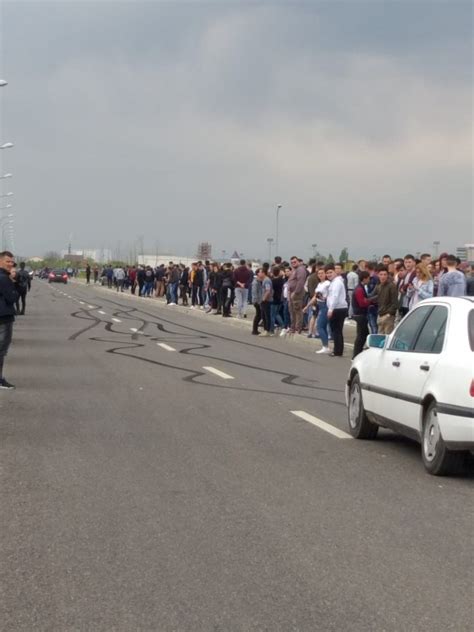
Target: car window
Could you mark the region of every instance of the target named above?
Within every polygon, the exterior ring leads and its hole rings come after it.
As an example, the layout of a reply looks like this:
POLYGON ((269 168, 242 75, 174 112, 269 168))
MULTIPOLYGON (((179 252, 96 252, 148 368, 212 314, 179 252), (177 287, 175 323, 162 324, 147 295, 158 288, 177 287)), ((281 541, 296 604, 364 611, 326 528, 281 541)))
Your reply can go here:
POLYGON ((406 316, 396 330, 391 341, 389 348, 390 350, 403 351, 410 351, 413 347, 417 338, 418 333, 422 325, 429 314, 434 308, 431 306, 422 306, 414 310, 406 316))
POLYGON ((468 317, 468 333, 471 351, 473 351, 474 353, 474 310, 470 310, 468 317))
POLYGON ((425 322, 421 331, 418 336, 413 351, 423 353, 441 353, 443 346, 445 336, 446 326, 448 315, 448 309, 444 306, 435 306, 425 322))

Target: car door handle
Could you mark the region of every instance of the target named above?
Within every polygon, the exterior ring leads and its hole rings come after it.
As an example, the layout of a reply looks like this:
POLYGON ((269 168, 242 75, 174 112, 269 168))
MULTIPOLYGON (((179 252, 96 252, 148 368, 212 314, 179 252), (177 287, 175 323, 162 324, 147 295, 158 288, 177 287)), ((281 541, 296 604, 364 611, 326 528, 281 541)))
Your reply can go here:
POLYGON ((430 370, 430 366, 427 364, 421 364, 419 368, 424 371, 428 371, 430 370))
POLYGON ((400 367, 400 363, 401 365, 400 361, 396 360, 397 361, 393 361, 392 364, 395 367, 400 367))

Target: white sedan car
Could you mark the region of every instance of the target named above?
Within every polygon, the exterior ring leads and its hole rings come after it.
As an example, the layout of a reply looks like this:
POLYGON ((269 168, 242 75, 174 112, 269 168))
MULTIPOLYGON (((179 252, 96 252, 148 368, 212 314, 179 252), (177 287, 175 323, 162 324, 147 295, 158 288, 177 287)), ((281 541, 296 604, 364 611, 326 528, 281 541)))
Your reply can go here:
POLYGON ((453 473, 461 466, 468 452, 474 450, 474 298, 470 297, 435 298, 422 301, 403 319, 391 335, 369 335, 367 342, 369 348, 353 360, 346 389, 349 429, 353 437, 360 439, 374 439, 380 426, 390 428, 421 443, 422 458, 426 468, 431 474, 438 475, 453 473))

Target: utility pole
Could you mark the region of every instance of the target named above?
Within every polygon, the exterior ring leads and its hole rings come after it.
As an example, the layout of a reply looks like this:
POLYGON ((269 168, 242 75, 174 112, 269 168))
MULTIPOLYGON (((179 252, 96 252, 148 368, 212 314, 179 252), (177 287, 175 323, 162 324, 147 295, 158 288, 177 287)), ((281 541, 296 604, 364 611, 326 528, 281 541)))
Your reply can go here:
POLYGON ((279 204, 276 209, 276 236, 275 234, 276 239, 275 241, 276 255, 279 255, 279 216, 280 210, 282 206, 283 205, 279 204))
POLYGON ((269 264, 271 264, 271 255, 272 247, 274 240, 274 239, 270 237, 268 238, 267 239, 268 246, 269 260, 269 264))

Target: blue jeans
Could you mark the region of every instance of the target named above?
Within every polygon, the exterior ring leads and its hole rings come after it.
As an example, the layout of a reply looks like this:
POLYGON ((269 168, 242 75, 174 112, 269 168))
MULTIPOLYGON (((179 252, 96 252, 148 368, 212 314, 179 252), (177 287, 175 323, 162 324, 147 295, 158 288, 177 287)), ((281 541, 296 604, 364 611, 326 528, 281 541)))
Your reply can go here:
POLYGON ((368 318, 368 323, 369 329, 371 334, 377 334, 378 332, 377 318, 378 316, 378 309, 372 310, 369 308, 367 316, 368 318))
POLYGON ((317 326, 317 330, 323 346, 328 348, 328 313, 327 304, 324 302, 318 302, 318 309, 317 326))
POLYGON ((271 303, 270 322, 270 332, 273 333, 275 328, 275 323, 280 327, 284 327, 284 321, 282 315, 282 304, 277 304, 271 303))
POLYGON ((168 297, 167 297, 169 302, 177 304, 178 302, 178 287, 179 283, 177 282, 173 282, 175 283, 170 283, 167 288, 168 290, 168 297))
POLYGON ((287 299, 283 299, 282 303, 282 307, 283 319, 284 326, 287 330, 290 326, 291 322, 289 308, 288 301, 287 299))
POLYGON ((146 281, 144 284, 142 291, 142 296, 150 296, 153 290, 153 282, 151 281, 146 281))
POLYGON ((248 289, 244 288, 236 287, 235 290, 235 300, 236 298, 238 317, 242 317, 246 314, 248 297, 248 289))

